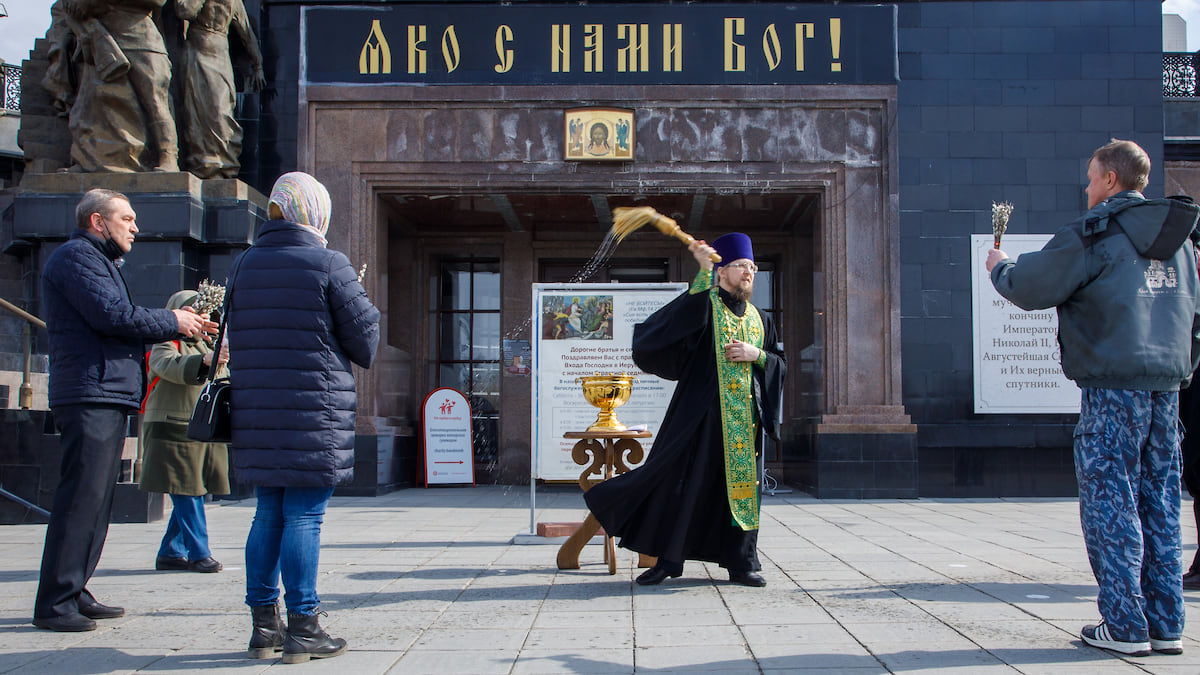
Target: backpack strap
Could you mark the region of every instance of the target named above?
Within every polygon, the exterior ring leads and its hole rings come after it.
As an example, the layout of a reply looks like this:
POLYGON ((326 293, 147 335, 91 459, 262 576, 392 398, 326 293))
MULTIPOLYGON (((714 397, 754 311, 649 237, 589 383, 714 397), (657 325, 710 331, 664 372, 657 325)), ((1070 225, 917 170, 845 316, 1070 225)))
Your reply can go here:
MULTIPOLYGON (((150 355, 152 350, 148 350, 145 355, 144 359, 147 377, 150 378, 145 395, 138 413, 144 414, 151 393, 161 378, 160 376, 150 376, 150 355)), ((175 344, 177 350, 181 351, 181 345, 179 340, 172 340, 171 342, 175 344)))

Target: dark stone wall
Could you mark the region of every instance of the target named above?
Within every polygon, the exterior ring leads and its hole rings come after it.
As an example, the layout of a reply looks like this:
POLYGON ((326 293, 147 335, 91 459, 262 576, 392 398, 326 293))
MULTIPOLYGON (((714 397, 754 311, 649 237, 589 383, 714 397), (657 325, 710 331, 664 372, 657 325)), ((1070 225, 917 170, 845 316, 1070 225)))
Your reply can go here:
MULTIPOLYGON (((52 509, 55 493, 58 486, 61 457, 60 438, 54 426, 52 413, 44 410, 10 410, 0 410, 0 483, 6 491, 18 498, 48 511, 52 509)), ((110 522, 125 523, 146 523, 163 519, 164 494, 140 492, 137 485, 129 482, 130 463, 124 460, 116 487, 110 522)), ((47 522, 47 518, 13 499, 0 494, 0 525, 47 522)), ((131 418, 127 436, 136 436, 137 422, 131 418)))
MULTIPOLYGON (((973 413, 970 234, 990 232, 990 203, 1005 199, 1016 205, 1010 233, 1049 233, 1083 213, 1086 158, 1112 137, 1132 139, 1147 149, 1154 164, 1148 196, 1163 195, 1163 117, 1160 3, 1137 0, 950 0, 941 2, 899 2, 899 148, 902 357, 904 406, 918 425, 920 495, 1071 495, 1070 438, 1074 415, 978 415, 973 413)), ((259 153, 253 172, 247 164, 242 177, 266 193, 274 176, 297 166, 299 4, 253 0, 248 7, 259 19, 270 89, 261 98, 258 123, 259 153)))
POLYGON ((970 234, 990 232, 990 204, 1006 199, 1016 206, 1009 233, 1051 233, 1085 211, 1086 163, 1093 150, 1114 137, 1135 140, 1149 152, 1154 167, 1147 196, 1162 196, 1163 118, 1160 3, 1125 0, 1032 0, 1009 2, 924 2, 899 4, 899 105, 903 374, 904 404, 919 428, 921 495, 928 496, 1023 495, 1074 494, 1070 449, 1074 415, 978 415, 973 413, 970 234))
POLYGON ((246 0, 245 4, 259 37, 267 85, 263 92, 243 96, 239 121, 245 130, 241 172, 238 177, 267 196, 278 175, 298 169, 298 125, 300 62, 300 4, 273 3, 269 0, 246 0))

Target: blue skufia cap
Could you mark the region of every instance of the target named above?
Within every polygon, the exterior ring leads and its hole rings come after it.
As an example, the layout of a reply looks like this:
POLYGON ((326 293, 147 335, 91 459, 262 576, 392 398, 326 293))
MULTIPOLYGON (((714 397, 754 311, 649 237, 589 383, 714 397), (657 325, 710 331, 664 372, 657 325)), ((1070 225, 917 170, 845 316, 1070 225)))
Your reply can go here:
POLYGON ((721 257, 721 262, 714 264, 714 269, 740 259, 754 260, 752 244, 748 235, 738 232, 732 232, 721 236, 714 240, 711 245, 721 257))

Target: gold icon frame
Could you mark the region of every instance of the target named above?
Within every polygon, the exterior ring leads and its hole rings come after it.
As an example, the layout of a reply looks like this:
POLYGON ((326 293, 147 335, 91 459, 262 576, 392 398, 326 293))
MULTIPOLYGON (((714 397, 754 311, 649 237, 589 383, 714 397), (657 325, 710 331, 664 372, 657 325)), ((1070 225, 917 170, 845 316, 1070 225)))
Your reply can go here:
POLYGON ((634 113, 633 109, 588 107, 564 110, 564 159, 575 161, 630 161, 634 159, 635 135, 634 113))

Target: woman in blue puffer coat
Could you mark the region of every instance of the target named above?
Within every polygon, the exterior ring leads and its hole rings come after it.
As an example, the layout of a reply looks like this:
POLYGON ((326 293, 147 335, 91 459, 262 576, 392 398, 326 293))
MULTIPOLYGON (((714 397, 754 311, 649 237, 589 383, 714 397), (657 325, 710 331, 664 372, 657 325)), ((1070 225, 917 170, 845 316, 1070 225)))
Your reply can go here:
POLYGON ((237 480, 256 486, 257 508, 246 546, 247 604, 251 607, 254 625, 248 653, 251 658, 272 658, 281 648, 285 664, 340 655, 347 642, 330 637, 319 626, 316 584, 321 522, 334 487, 352 480, 357 398, 352 364, 369 368, 378 347, 380 311, 369 301, 353 266, 343 253, 327 249, 325 236, 330 220, 330 197, 324 186, 307 174, 293 171, 280 177, 273 188, 268 209, 270 220, 263 225, 256 242, 234 265, 228 293, 230 298, 228 328, 232 384, 232 454, 237 480), (282 577, 287 615, 286 639, 277 604, 282 577))

